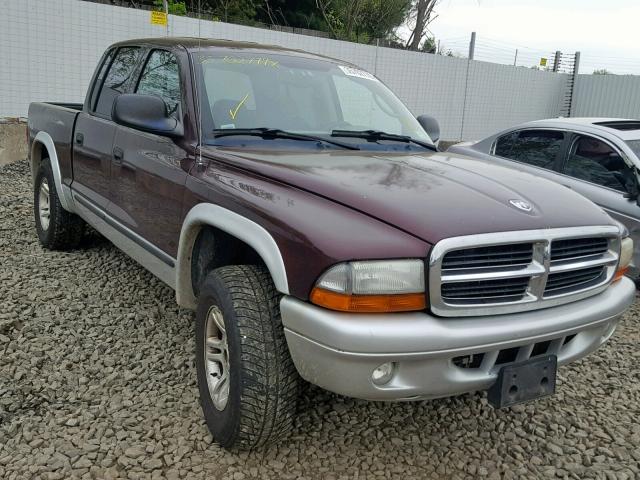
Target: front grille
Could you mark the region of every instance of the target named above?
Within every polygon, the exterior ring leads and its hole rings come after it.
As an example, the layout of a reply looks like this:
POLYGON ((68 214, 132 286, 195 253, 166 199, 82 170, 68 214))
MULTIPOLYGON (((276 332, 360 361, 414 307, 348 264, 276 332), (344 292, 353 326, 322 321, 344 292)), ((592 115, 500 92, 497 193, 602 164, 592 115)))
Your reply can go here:
POLYGON ((486 268, 512 267, 518 265, 525 266, 531 262, 533 251, 533 243, 521 243, 523 244, 500 245, 471 248, 462 250, 452 251, 445 255, 442 262, 442 270, 448 270, 486 268))
POLYGON ((601 266, 555 273, 551 273, 547 280, 543 296, 548 297, 554 295, 559 295, 578 288, 584 288, 595 282, 598 283, 605 272, 605 267, 601 266))
POLYGON ((570 335, 556 338, 535 343, 531 343, 509 348, 497 350, 489 350, 484 352, 462 355, 451 359, 452 363, 458 368, 466 370, 478 370, 487 372, 496 371, 503 366, 517 362, 523 361, 545 355, 555 355, 559 357, 563 357, 571 347, 569 343, 576 337, 576 333, 570 335))
POLYGON ((443 284, 441 292, 443 299, 452 304, 457 304, 507 302, 520 300, 525 294, 529 281, 529 277, 520 277, 504 279, 451 283, 443 284))
POLYGON ((555 229, 515 232, 504 232, 446 239, 438 243, 432 250, 429 273, 429 294, 433 313, 445 316, 467 316, 525 311, 568 302, 597 293, 611 281, 617 264, 620 246, 618 227, 603 227, 555 229))
POLYGON ((553 241, 551 248, 551 261, 555 262, 578 258, 604 254, 608 249, 608 240, 605 238, 583 238, 579 239, 559 240, 553 241))

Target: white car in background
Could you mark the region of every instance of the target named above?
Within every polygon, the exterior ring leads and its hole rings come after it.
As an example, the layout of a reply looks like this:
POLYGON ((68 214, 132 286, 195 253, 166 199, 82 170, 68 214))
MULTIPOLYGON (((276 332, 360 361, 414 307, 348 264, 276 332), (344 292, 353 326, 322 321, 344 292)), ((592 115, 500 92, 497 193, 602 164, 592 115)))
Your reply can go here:
POLYGON ((609 118, 558 118, 528 122, 512 127, 476 142, 464 142, 451 146, 447 151, 487 160, 531 173, 557 182, 580 193, 594 202, 627 227, 634 241, 634 257, 628 275, 637 281, 640 274, 640 120, 609 118))

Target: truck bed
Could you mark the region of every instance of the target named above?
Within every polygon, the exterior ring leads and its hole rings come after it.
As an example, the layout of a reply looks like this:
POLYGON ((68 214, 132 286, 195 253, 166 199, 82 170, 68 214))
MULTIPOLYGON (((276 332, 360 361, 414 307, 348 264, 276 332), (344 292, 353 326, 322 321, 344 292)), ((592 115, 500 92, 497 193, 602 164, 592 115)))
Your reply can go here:
POLYGON ((72 181, 72 169, 71 160, 74 128, 77 116, 82 110, 84 104, 78 103, 72 103, 36 102, 30 104, 28 114, 29 138, 29 147, 37 134, 42 131, 46 133, 53 141, 58 158, 62 180, 67 185, 72 181))

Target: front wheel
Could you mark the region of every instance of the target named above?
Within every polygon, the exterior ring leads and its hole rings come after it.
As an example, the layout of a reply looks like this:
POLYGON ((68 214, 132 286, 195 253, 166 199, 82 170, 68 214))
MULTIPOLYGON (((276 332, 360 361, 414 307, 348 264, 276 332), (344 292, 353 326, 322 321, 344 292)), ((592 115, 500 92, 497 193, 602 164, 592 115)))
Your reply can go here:
POLYGON ((290 356, 280 318, 279 297, 268 271, 262 267, 246 265, 221 267, 210 273, 203 284, 200 294, 196 316, 196 362, 200 399, 206 423, 215 441, 225 448, 251 449, 277 441, 291 430, 295 413, 299 387, 299 377, 290 356))

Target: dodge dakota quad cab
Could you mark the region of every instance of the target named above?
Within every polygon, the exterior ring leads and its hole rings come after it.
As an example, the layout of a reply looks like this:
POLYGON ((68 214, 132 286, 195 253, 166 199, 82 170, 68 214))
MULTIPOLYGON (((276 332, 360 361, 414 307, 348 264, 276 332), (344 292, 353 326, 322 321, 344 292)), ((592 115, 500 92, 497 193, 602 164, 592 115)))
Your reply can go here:
POLYGON ((558 184, 498 165, 437 151, 438 124, 427 115, 416 119, 380 80, 355 66, 309 53, 258 44, 183 38, 134 40, 112 45, 100 60, 83 105, 33 103, 29 110, 30 163, 33 171, 35 223, 40 242, 47 249, 73 249, 88 223, 174 290, 178 305, 195 310, 196 361, 199 390, 205 420, 215 440, 225 447, 250 448, 270 443, 290 431, 302 379, 334 392, 363 399, 396 401, 429 399, 488 389, 489 403, 500 408, 554 393, 556 367, 581 358, 606 343, 635 294, 634 284, 624 275, 634 247, 625 229, 589 200, 558 184))

